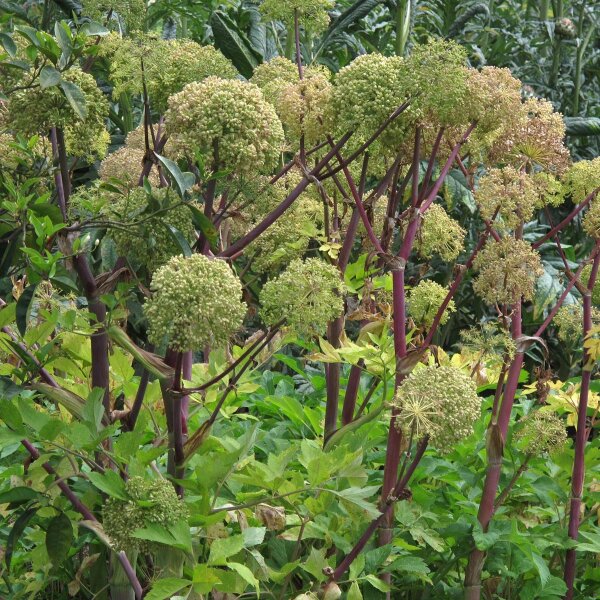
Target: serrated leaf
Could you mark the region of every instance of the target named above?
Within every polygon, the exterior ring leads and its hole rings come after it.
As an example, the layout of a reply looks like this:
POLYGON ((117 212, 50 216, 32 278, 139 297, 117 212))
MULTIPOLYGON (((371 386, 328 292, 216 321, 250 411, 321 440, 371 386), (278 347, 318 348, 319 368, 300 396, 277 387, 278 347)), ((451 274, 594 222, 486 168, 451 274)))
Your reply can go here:
POLYGON ((128 498, 125 488, 125 484, 119 475, 115 472, 111 470, 106 470, 103 474, 95 472, 91 472, 88 474, 88 478, 94 486, 111 497, 126 501, 128 498))
POLYGON ((52 519, 46 531, 46 535, 45 544, 48 555, 54 566, 60 565, 67 557, 73 541, 73 531, 70 519, 63 512, 52 519))
POLYGON ((191 581, 185 579, 173 578, 165 578, 157 581, 153 584, 151 589, 145 597, 145 600, 164 600, 171 597, 178 592, 187 587, 192 585, 191 581))
POLYGON ((228 563, 228 567, 233 570, 244 579, 247 583, 255 588, 257 599, 260 595, 260 585, 258 579, 255 577, 250 569, 244 565, 239 563, 228 563))
POLYGON ((223 565, 227 564, 227 559, 232 556, 240 552, 244 547, 244 541, 242 535, 236 535, 225 538, 215 539, 210 546, 210 552, 208 562, 209 565, 223 565))

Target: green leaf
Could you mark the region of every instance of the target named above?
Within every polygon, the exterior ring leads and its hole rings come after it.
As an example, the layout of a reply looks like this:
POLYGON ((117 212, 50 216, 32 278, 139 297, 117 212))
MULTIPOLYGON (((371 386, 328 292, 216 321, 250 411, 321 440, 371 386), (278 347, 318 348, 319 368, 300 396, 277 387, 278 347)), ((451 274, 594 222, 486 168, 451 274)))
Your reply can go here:
POLYGON ((496 531, 483 532, 480 526, 476 526, 473 531, 473 539, 478 550, 486 551, 493 547, 500 537, 500 533, 496 531))
POLYGON ((242 531, 243 544, 245 548, 252 547, 261 544, 264 540, 265 535, 266 531, 266 527, 248 527, 242 531))
POLYGON ((43 497, 39 492, 31 488, 23 486, 18 486, 4 492, 0 493, 0 505, 5 504, 20 504, 43 497))
POLYGON ((375 504, 366 500, 366 498, 374 496, 380 488, 377 486, 367 486, 362 488, 352 487, 341 491, 331 490, 327 491, 339 497, 343 504, 349 505, 357 508, 364 512, 366 517, 371 518, 375 518, 379 517, 381 513, 375 504))
POLYGON ((566 134, 569 136, 593 136, 600 135, 600 117, 564 117, 564 121, 566 128, 566 134))
POLYGON ((53 67, 49 66, 44 66, 40 72, 40 86, 42 89, 58 85, 62 78, 61 74, 58 70, 53 67))
POLYGON ((228 563, 228 567, 237 572, 246 582, 254 587, 256 592, 257 598, 260 596, 260 585, 258 580, 253 574, 251 570, 246 566, 239 563, 228 563))
POLYGON ((531 554, 531 558, 537 570, 539 575, 542 588, 546 585, 550 577, 550 572, 547 565, 545 561, 541 556, 537 554, 532 552, 531 554))
POLYGON ((48 555, 54 566, 60 565, 66 558, 72 545, 73 539, 73 530, 70 520, 65 513, 62 513, 53 518, 47 528, 45 544, 48 555))
POLYGON ((95 472, 91 472, 88 474, 88 478, 94 486, 109 496, 123 500, 129 500, 126 492, 124 483, 120 476, 115 472, 111 470, 106 470, 103 474, 95 472))
POLYGON ((386 592, 390 590, 390 586, 373 574, 368 574, 365 578, 368 583, 376 589, 382 592, 386 592))
POLYGON ((188 190, 194 185, 195 181, 194 173, 186 172, 182 172, 177 164, 173 161, 156 153, 154 154, 165 168, 171 179, 176 183, 180 196, 183 198, 188 190))
POLYGON ((145 597, 145 600, 164 600, 170 598, 178 592, 192 584, 190 580, 175 578, 168 578, 164 579, 160 579, 153 584, 151 589, 145 597))
POLYGON ((36 513, 39 507, 31 507, 21 514, 15 522, 10 532, 6 542, 5 555, 5 560, 7 571, 10 571, 10 567, 14 548, 30 520, 36 513))
POLYGON ((17 51, 17 47, 14 41, 11 36, 6 33, 0 33, 0 42, 7 53, 13 58, 15 57, 17 51))
POLYGON ((182 550, 191 554, 191 537, 188 526, 183 520, 168 529, 160 525, 151 523, 144 528, 138 529, 130 535, 134 538, 152 541, 182 550))
POLYGON ((217 230, 210 219, 199 209, 195 206, 191 204, 187 204, 192 213, 192 219, 194 224, 204 235, 213 249, 216 247, 216 243, 218 239, 218 234, 217 230))
POLYGON ((15 322, 16 312, 16 303, 13 302, 4 306, 4 307, 0 309, 0 328, 4 327, 9 324, 15 322))
POLYGON ((104 393, 104 389, 96 387, 89 394, 82 411, 82 417, 85 422, 90 425, 93 433, 98 433, 102 428, 102 422, 105 412, 103 404, 104 393))
POLYGON ((350 587, 348 591, 347 598, 347 600, 363 600, 363 596, 360 590, 358 583, 355 580, 350 587))
POLYGON ((82 90, 75 84, 64 79, 60 84, 66 97, 74 111, 81 120, 85 119, 87 115, 86 100, 82 90))
POLYGON ((256 66, 262 62, 263 58, 262 54, 252 45, 250 41, 233 20, 228 15, 221 11, 214 11, 210 18, 210 24, 212 28, 216 47, 228 58, 229 58, 240 73, 247 78, 251 77, 253 71, 256 66))
POLYGON ((21 335, 24 336, 27 328, 28 314, 37 286, 37 284, 31 284, 22 293, 17 302, 16 309, 16 324, 21 335))
POLYGON ((210 546, 210 553, 208 561, 208 565, 223 565, 227 564, 227 559, 232 556, 240 552, 244 547, 244 540, 242 535, 236 535, 225 538, 215 539, 210 546))
POLYGON ((175 242, 179 247, 185 257, 190 257, 192 254, 192 250, 188 242, 180 230, 168 223, 164 223, 169 233, 175 242))

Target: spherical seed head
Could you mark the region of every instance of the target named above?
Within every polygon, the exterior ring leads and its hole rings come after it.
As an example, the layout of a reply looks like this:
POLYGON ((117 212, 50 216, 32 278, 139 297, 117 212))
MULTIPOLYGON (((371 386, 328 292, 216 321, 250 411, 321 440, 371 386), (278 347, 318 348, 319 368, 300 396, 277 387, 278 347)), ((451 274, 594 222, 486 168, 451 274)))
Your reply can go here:
POLYGON ((565 194, 570 195, 573 203, 578 204, 584 201, 587 196, 593 191, 600 186, 600 157, 590 160, 583 160, 573 163, 562 177, 562 181, 565 194))
POLYGON ((286 2, 282 2, 279 0, 264 0, 260 6, 260 10, 266 19, 282 21, 288 25, 288 32, 294 23, 294 17, 297 13, 300 25, 304 28, 316 32, 323 31, 329 24, 330 19, 327 11, 333 9, 335 3, 334 0, 290 0, 286 2))
POLYGON ((525 453, 537 456, 546 453, 550 454, 561 451, 567 441, 566 428, 565 423, 554 413, 541 409, 533 412, 523 418, 520 422, 521 427, 515 435, 516 440, 522 442, 525 453))
POLYGON ((63 80, 77 85, 83 94, 85 101, 85 118, 81 118, 74 110, 59 86, 45 88, 35 87, 17 91, 10 96, 8 107, 11 129, 27 135, 39 134, 46 135, 53 126, 64 129, 66 149, 71 156, 90 161, 103 157, 106 153, 110 138, 105 126, 105 122, 109 111, 108 102, 98 87, 94 78, 76 67, 62 73, 63 80))
POLYGON ((490 152, 489 159, 491 163, 509 163, 519 169, 525 166, 533 170, 543 169, 560 176, 569 166, 570 162, 569 151, 564 145, 565 127, 561 114, 554 111, 551 103, 544 100, 531 98, 522 103, 518 119, 510 128, 505 130, 497 139, 490 152))
MULTIPOLYGON (((107 181, 114 178, 124 183, 126 188, 132 190, 138 186, 139 178, 142 172, 145 151, 127 146, 123 146, 117 150, 107 155, 101 163, 99 171, 100 179, 107 181)), ((160 185, 160 180, 156 169, 152 169, 148 177, 152 186, 157 187, 160 185)))
POLYGON ((574 39, 577 35, 577 29, 575 25, 571 19, 567 18, 560 18, 555 21, 555 36, 566 39, 574 39))
POLYGON ((333 266, 320 259, 310 258, 304 261, 297 259, 292 261, 284 272, 264 285, 260 295, 261 315, 267 325, 273 325, 282 320, 299 335, 311 336, 324 334, 328 323, 342 314, 344 306, 343 301, 343 286, 339 271, 333 266))
POLYGON ((400 410, 397 421, 408 435, 412 431, 419 438, 429 435, 431 444, 442 452, 450 452, 454 445, 470 435, 473 431, 473 424, 480 416, 481 401, 478 396, 475 383, 461 370, 455 367, 446 367, 429 366, 413 370, 397 389, 393 404, 400 410))
POLYGON ((269 170, 277 161, 284 143, 282 125, 272 105, 265 101, 261 91, 257 86, 237 80, 226 80, 215 77, 209 77, 203 81, 188 84, 182 91, 170 97, 168 110, 165 116, 166 127, 174 151, 192 155, 198 150, 210 159, 212 165, 218 157, 218 168, 248 174, 269 170))
POLYGON ((167 262, 172 257, 180 253, 181 249, 169 228, 173 227, 179 231, 191 246, 196 238, 190 207, 179 202, 179 198, 170 188, 154 189, 152 195, 157 205, 157 209, 150 206, 152 198, 148 196, 144 188, 134 187, 125 195, 104 206, 103 214, 107 220, 119 222, 120 226, 109 229, 108 236, 114 240, 118 255, 125 257, 134 265, 144 267, 148 273, 152 273, 167 262), (158 207, 165 209, 156 215, 158 207))
POLYGON ((178 522, 188 518, 187 508, 177 495, 172 484, 165 479, 147 480, 141 477, 132 477, 124 484, 128 499, 109 498, 102 509, 103 527, 118 551, 130 551, 153 552, 160 548, 159 544, 131 537, 136 530, 155 524, 168 528, 178 522))
POLYGON ((199 254, 195 254, 189 257, 175 256, 155 272, 152 278, 151 288, 153 295, 146 303, 144 309, 149 325, 148 338, 155 344, 160 345, 166 338, 169 347, 180 352, 198 349, 208 345, 218 347, 226 344, 232 335, 241 327, 246 310, 245 304, 241 301, 242 291, 241 283, 226 262, 218 259, 211 259, 199 254))
POLYGON ((539 254, 526 242, 508 237, 497 241, 488 241, 483 250, 479 252, 474 262, 474 267, 478 275, 473 285, 475 292, 490 304, 512 304, 518 302, 521 297, 528 302, 533 298, 537 278, 543 274, 543 270, 539 254))
MULTIPOLYGON (((360 55, 339 71, 335 78, 331 99, 331 111, 334 118, 337 132, 342 135, 348 131, 355 131, 358 137, 368 138, 407 98, 402 68, 403 61, 402 57, 387 57, 377 53, 360 55)), ((399 134, 404 132, 404 127, 398 119, 382 134, 382 143, 398 143, 399 134)))
MULTIPOLYGON (((592 303, 595 305, 600 306, 600 276, 596 276, 595 284, 592 290, 592 303)), ((583 285, 587 286, 590 278, 592 269, 592 265, 588 263, 582 270, 580 280, 583 285)))
POLYGON ((329 127, 327 115, 332 86, 327 76, 318 74, 298 82, 289 84, 283 89, 276 107, 288 139, 295 143, 304 135, 306 145, 311 146, 319 142, 329 127))
POLYGON ((442 206, 434 204, 424 213, 417 241, 417 251, 422 258, 430 259, 435 255, 446 261, 454 261, 463 249, 463 243, 466 233, 459 223, 448 215, 442 206))
MULTIPOLYGON (((447 295, 448 289, 430 280, 422 280, 419 284, 410 290, 407 303, 408 313, 417 324, 427 327, 432 325, 436 314, 447 295)), ((456 308, 454 301, 451 300, 444 312, 440 320, 440 324, 443 325, 447 322, 451 313, 455 312, 456 308)))
POLYGON ((477 190, 474 196, 482 217, 491 221, 497 213, 501 225, 507 229, 513 230, 523 223, 531 220, 538 202, 538 191, 535 184, 535 180, 529 175, 509 165, 500 169, 495 168, 491 169, 479 180, 477 190))
POLYGON ((591 204, 583 219, 582 225, 585 232, 588 235, 593 238, 600 239, 600 200, 596 199, 591 204))

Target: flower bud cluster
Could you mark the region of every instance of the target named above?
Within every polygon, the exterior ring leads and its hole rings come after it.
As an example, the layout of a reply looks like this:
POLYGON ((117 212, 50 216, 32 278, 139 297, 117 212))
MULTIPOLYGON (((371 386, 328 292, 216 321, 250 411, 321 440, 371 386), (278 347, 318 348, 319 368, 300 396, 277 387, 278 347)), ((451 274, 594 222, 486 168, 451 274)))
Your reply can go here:
POLYGON ((188 257, 175 256, 153 274, 151 285, 152 297, 145 303, 144 310, 149 324, 148 339, 158 346, 166 339, 169 347, 182 352, 202 348, 208 345, 219 347, 227 343, 231 336, 241 327, 247 306, 241 301, 242 291, 241 283, 226 262, 197 254, 188 257))
MULTIPOLYGON (((101 163, 99 171, 100 179, 107 181, 113 178, 118 180, 124 183, 127 189, 132 189, 137 187, 140 175, 142 173, 145 151, 126 145, 107 155, 101 163)), ((160 185, 160 180, 156 169, 152 169, 148 177, 152 186, 157 187, 160 185)))
POLYGON ((472 434, 473 424, 480 416, 481 404, 475 383, 459 368, 447 366, 427 366, 422 368, 416 367, 398 388, 393 403, 400 411, 395 420, 408 436, 412 432, 419 438, 429 435, 430 443, 441 452, 450 452, 455 444, 472 434))
POLYGON ((543 270, 539 254, 526 242, 507 237, 497 241, 488 241, 483 249, 477 256, 474 262, 474 268, 479 273, 473 285, 475 292, 490 304, 514 304, 522 298, 527 301, 533 298, 537 278, 543 274, 543 270))
POLYGON ((188 84, 182 91, 170 97, 168 110, 165 118, 166 126, 174 151, 193 155, 197 150, 209 157, 213 166, 218 162, 218 168, 243 173, 254 173, 270 169, 278 160, 284 141, 282 125, 272 105, 265 101, 261 91, 257 86, 237 80, 227 80, 209 76, 203 81, 188 84))
MULTIPOLYGON (((597 277, 594 286, 592 290, 592 303, 595 305, 600 306, 600 277, 597 277)), ((592 269, 592 265, 588 263, 582 270, 580 279, 583 285, 587 286, 590 278, 592 269)))
POLYGON ((86 116, 83 120, 77 115, 59 86, 54 86, 46 88, 34 87, 17 91, 10 95, 8 106, 10 126, 13 131, 31 135, 35 134, 46 135, 53 126, 64 129, 67 152, 72 156, 90 161, 105 156, 110 139, 105 123, 109 110, 108 103, 92 76, 78 68, 74 67, 62 74, 63 79, 78 86, 84 95, 86 116))
POLYGON ((583 160, 576 162, 567 170, 562 179, 565 194, 571 197, 573 203, 578 204, 582 202, 590 193, 600 186, 600 157, 590 160, 583 160))
MULTIPOLYGON (((409 314, 416 323, 421 326, 430 327, 433 323, 436 314, 448 294, 448 289, 435 282, 428 280, 421 280, 419 284, 411 289, 408 295, 407 306, 409 314)), ((440 324, 443 325, 447 322, 451 313, 455 312, 456 308, 454 301, 451 300, 441 317, 440 324)))
POLYGON ((492 168, 479 180, 477 189, 474 196, 482 217, 487 220, 493 220, 496 212, 500 218, 502 224, 505 228, 513 230, 523 223, 531 220, 538 203, 538 194, 534 180, 531 176, 509 165, 502 168, 492 168))
POLYGON ((306 29, 316 32, 324 31, 329 24, 330 19, 327 11, 333 9, 335 3, 334 0, 290 0, 286 2, 282 2, 279 0, 264 0, 260 6, 260 10, 266 19, 281 21, 285 23, 288 27, 288 31, 293 31, 294 19, 297 14, 299 23, 306 29))
POLYGON ((131 536, 136 530, 153 525, 158 525, 168 528, 180 521, 188 518, 187 508, 177 495, 172 484, 168 481, 163 479, 149 480, 138 476, 130 478, 124 485, 128 499, 110 498, 106 501, 102 510, 103 526, 117 551, 134 552, 155 552, 160 549, 160 544, 139 539, 131 536))
POLYGON ((516 351, 516 344, 506 329, 500 328, 496 323, 488 322, 479 327, 473 327, 461 332, 461 348, 473 353, 482 358, 486 358, 489 361, 494 359, 503 360, 506 355, 511 361, 516 351))
POLYGON ((343 284, 339 271, 333 266, 318 258, 310 258, 303 261, 295 258, 279 276, 265 283, 260 295, 261 315, 266 324, 273 325, 282 320, 299 335, 311 336, 324 334, 328 323, 342 314, 344 308, 343 297, 343 284))
POLYGON ((117 196, 115 200, 104 207, 102 214, 109 221, 117 221, 120 226, 109 229, 108 236, 115 242, 118 255, 125 257, 136 266, 143 266, 148 273, 152 273, 167 262, 170 258, 180 253, 181 249, 169 229, 169 225, 178 230, 190 245, 194 243, 196 236, 191 209, 187 205, 178 203, 178 197, 170 188, 154 189, 150 198, 143 187, 135 187, 123 196, 117 196), (150 205, 152 198, 157 207, 153 209, 150 205))
POLYGON ((463 243, 466 233, 457 221, 450 217, 443 207, 433 203, 423 216, 416 245, 417 250, 420 256, 426 259, 430 259, 437 254, 442 260, 450 262, 455 260, 463 249, 463 243))
POLYGON ((586 234, 593 238, 600 239, 600 200, 596 199, 591 202, 590 206, 583 219, 582 226, 586 234))
MULTIPOLYGON (((558 329, 558 337, 561 341, 572 344, 576 343, 581 339, 583 328, 583 307, 579 304, 568 304, 561 307, 558 311, 553 321, 558 329)), ((596 309, 592 309, 592 323, 595 326, 600 324, 600 311, 596 309)))
POLYGON ((521 428, 515 433, 515 439, 523 444, 525 453, 535 456, 539 456, 545 453, 551 454, 562 450, 567 441, 566 428, 565 423, 554 413, 544 410, 535 410, 520 421, 521 428))
POLYGON ((125 24, 128 31, 143 30, 146 17, 146 0, 81 0, 82 15, 89 17, 97 22, 104 23, 109 12, 114 16, 118 16, 125 24))

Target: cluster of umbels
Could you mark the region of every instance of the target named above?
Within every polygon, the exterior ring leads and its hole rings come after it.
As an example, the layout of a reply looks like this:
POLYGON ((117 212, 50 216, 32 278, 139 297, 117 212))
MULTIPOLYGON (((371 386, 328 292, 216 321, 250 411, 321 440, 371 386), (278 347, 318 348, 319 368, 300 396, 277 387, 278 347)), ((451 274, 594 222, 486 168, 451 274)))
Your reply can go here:
POLYGON ((81 0, 82 11, 82 15, 90 17, 91 19, 101 23, 110 22, 109 15, 112 20, 117 17, 123 22, 128 31, 141 30, 143 29, 146 17, 146 0, 81 0))
POLYGON ((470 328, 462 331, 460 335, 461 339, 461 349, 477 354, 481 359, 485 359, 490 362, 502 362, 505 358, 512 360, 516 351, 516 345, 514 341, 507 330, 499 327, 497 323, 493 322, 487 322, 479 326, 470 328))
MULTIPOLYGON (((448 289, 433 281, 424 279, 409 291, 407 302, 408 313, 418 326, 430 327, 433 323, 435 317, 446 297, 448 293, 448 289)), ((450 316, 456 309, 455 302, 451 300, 442 314, 439 322, 442 326, 447 322, 450 316)))
POLYGON ((85 117, 81 118, 75 111, 59 86, 55 86, 43 88, 36 86, 18 90, 10 95, 8 105, 8 120, 12 131, 29 135, 47 135, 51 128, 55 127, 64 129, 67 152, 72 156, 90 161, 103 157, 106 153, 110 139, 105 123, 109 112, 108 102, 92 76, 75 67, 62 74, 63 80, 78 87, 82 92, 85 108, 85 117))
MULTIPOLYGON (((554 325, 557 327, 559 340, 571 344, 578 343, 581 339, 583 328, 583 309, 580 303, 573 303, 571 304, 563 305, 558 311, 553 320, 554 325)), ((592 308, 592 322, 594 326, 600 325, 600 310, 592 308)))
POLYGON ((449 262, 456 260, 463 248, 463 244, 466 232, 455 219, 449 216, 443 207, 438 204, 432 204, 423 216, 416 243, 416 248, 419 255, 426 259, 431 259, 435 254, 443 260, 449 262))
POLYGON ((455 445, 473 432, 473 424, 480 416, 481 404, 475 384, 469 376, 459 368, 447 366, 427 366, 414 369, 397 389, 393 404, 399 411, 395 424, 402 429, 407 436, 413 435, 418 439, 428 436, 431 444, 441 452, 450 452, 455 445))
POLYGON ((174 153, 191 156, 198 152, 209 158, 211 165, 231 172, 253 174, 270 169, 275 165, 283 148, 284 140, 282 125, 272 105, 265 100, 259 88, 253 84, 235 80, 227 80, 216 77, 209 77, 201 82, 194 82, 185 86, 182 91, 169 97, 169 108, 165 116, 166 127, 174 153))
POLYGON ((563 448, 567 440, 566 429, 565 423, 554 413, 543 409, 539 409, 529 414, 519 421, 520 428, 515 434, 515 439, 521 444, 525 453, 534 456, 539 456, 543 454, 550 454, 558 452, 563 448))
MULTIPOLYGON (((146 151, 126 145, 109 154, 102 160, 99 171, 100 179, 104 181, 118 180, 120 183, 124 184, 127 189, 131 189, 137 187, 143 167, 143 163, 146 151)), ((157 187, 161 184, 157 169, 152 169, 148 175, 149 182, 152 186, 157 187)))
POLYGON ((125 482, 125 490, 128 498, 124 500, 119 498, 111 497, 106 500, 102 510, 103 526, 114 547, 118 551, 148 553, 153 553, 161 550, 161 545, 156 542, 150 542, 132 536, 136 531, 152 525, 159 525, 168 529, 177 523, 188 518, 187 508, 177 495, 172 484, 164 479, 146 479, 135 475, 125 482))
POLYGON ((148 321, 148 339, 158 347, 166 342, 169 348, 182 352, 210 347, 220 347, 228 342, 232 335, 241 328, 246 311, 246 306, 242 301, 242 286, 240 281, 226 262, 194 253, 191 257, 175 256, 153 274, 151 285, 152 296, 143 307, 148 321))
MULTIPOLYGON (((596 277, 595 283, 592 289, 592 304, 600 307, 600 277, 596 277)), ((583 285, 588 286, 591 275, 592 269, 592 264, 587 264, 581 271, 580 281, 581 281, 583 285)))
POLYGON ((288 31, 293 31, 295 16, 302 27, 313 32, 318 32, 326 29, 329 24, 330 19, 327 11, 333 9, 335 4, 334 0, 291 0, 287 2, 281 2, 278 0, 264 0, 260 6, 260 10, 266 19, 281 21, 285 23, 288 27, 288 31))
POLYGON ((261 316, 266 324, 272 326, 282 321, 298 335, 314 336, 324 334, 328 323, 341 315, 344 309, 343 294, 343 284, 338 270, 333 266, 318 258, 309 258, 305 260, 294 259, 282 273, 265 284, 260 292, 261 316))
POLYGON ((590 160, 583 160, 573 163, 561 178, 563 190, 563 195, 569 195, 574 204, 578 204, 585 200, 586 197, 596 189, 600 187, 600 157, 590 160))
POLYGON ((534 294, 536 281, 543 273, 543 269, 539 255, 527 242, 509 237, 498 240, 490 240, 478 254, 473 264, 475 270, 478 274, 473 284, 474 291, 489 304, 511 305, 517 302, 522 298, 526 301, 532 300, 534 294))
POLYGON ((107 236, 115 242, 117 254, 128 259, 136 268, 143 267, 148 273, 152 273, 167 262, 172 257, 180 253, 181 249, 170 228, 177 230, 191 247, 197 238, 189 205, 180 201, 176 193, 170 188, 153 189, 150 196, 143 187, 136 187, 121 196, 115 194, 111 201, 104 206, 101 214, 109 223, 107 236), (110 225, 118 222, 118 226, 110 225))
POLYGON ((140 34, 133 37, 123 38, 114 33, 106 37, 100 44, 100 53, 108 59, 110 66, 110 79, 113 84, 113 95, 117 100, 122 93, 141 95, 143 91, 143 83, 145 82, 151 108, 161 114, 166 110, 169 97, 180 91, 189 83, 202 81, 210 76, 217 76, 223 79, 234 79, 237 73, 233 65, 219 50, 209 45, 203 46, 191 40, 183 39, 165 40, 149 35, 140 34))

